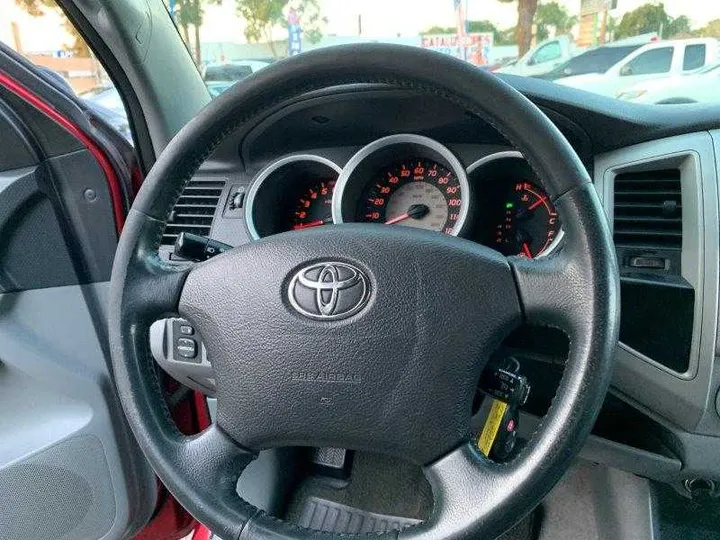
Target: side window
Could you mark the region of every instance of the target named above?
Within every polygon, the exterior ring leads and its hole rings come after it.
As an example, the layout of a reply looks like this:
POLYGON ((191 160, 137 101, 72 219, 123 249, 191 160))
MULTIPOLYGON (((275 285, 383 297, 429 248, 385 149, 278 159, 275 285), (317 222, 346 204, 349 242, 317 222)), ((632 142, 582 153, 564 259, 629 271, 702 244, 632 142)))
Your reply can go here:
POLYGON ((671 67, 673 52, 673 47, 665 47, 648 51, 639 55, 625 65, 620 72, 621 76, 637 75, 656 74, 669 72, 671 67))
POLYGON ((534 65, 552 61, 561 58, 562 52, 559 42, 555 41, 543 46, 532 56, 528 63, 530 65, 534 65))
POLYGON ((33 63, 43 77, 78 99, 80 105, 91 114, 102 119, 130 142, 132 138, 127 115, 119 94, 110 79, 81 36, 52 0, 41 1, 4 2, 0 19, 0 40, 33 63))
POLYGON ((697 69, 705 65, 706 59, 706 44, 697 44, 695 45, 689 45, 685 47, 683 62, 683 70, 685 71, 697 69))

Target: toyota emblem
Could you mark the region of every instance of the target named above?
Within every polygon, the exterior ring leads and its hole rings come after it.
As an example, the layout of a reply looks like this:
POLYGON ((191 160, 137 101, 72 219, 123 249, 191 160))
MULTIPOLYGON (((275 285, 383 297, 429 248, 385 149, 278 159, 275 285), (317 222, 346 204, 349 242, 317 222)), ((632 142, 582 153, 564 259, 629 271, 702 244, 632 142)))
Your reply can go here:
POLYGON ((368 303, 370 290, 368 278, 363 271, 351 264, 338 262, 321 262, 301 268, 292 278, 288 287, 288 299, 293 308, 306 317, 319 320, 336 320, 349 317, 359 312, 368 303))

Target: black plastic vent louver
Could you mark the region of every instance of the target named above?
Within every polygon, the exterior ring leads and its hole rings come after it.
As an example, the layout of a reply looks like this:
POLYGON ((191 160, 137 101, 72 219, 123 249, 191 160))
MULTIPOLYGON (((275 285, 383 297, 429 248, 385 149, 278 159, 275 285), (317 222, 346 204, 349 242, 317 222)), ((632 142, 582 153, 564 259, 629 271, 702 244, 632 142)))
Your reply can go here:
POLYGON ((162 238, 162 245, 173 245, 180 232, 188 232, 205 236, 210 234, 213 217, 226 182, 224 179, 210 178, 194 178, 189 182, 175 206, 168 222, 162 238))
POLYGON ((624 173, 616 176, 614 187, 614 239, 617 247, 655 248, 682 248, 682 204, 680 171, 676 169, 663 170, 624 173))

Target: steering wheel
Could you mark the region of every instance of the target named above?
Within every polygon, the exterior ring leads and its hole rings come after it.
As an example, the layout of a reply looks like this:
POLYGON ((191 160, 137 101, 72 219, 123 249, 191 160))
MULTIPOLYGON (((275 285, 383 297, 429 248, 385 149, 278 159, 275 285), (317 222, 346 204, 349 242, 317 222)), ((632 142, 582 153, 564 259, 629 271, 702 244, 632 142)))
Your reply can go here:
POLYGON ((158 159, 137 196, 121 236, 112 272, 109 330, 116 385, 126 416, 144 453, 163 483, 189 512, 223 538, 328 538, 332 536, 283 522, 241 500, 236 491, 237 479, 259 450, 281 446, 331 446, 391 454, 421 465, 432 488, 434 504, 430 518, 416 526, 371 537, 412 539, 495 538, 534 508, 566 471, 589 434, 608 387, 619 326, 619 278, 608 222, 583 164, 560 132, 530 101, 496 77, 453 58, 415 48, 373 44, 321 49, 264 68, 211 103, 179 132, 158 159), (411 228, 348 224, 284 233, 238 247, 203 263, 181 267, 162 262, 157 251, 165 224, 185 185, 219 143, 245 123, 304 93, 334 85, 381 83, 445 98, 491 124, 524 155, 549 193, 565 227, 565 244, 555 254, 536 260, 508 257, 465 239, 411 228), (500 465, 483 457, 471 443, 471 405, 481 372, 491 352, 512 329, 525 322, 560 328, 571 338, 564 374, 550 409, 529 442, 512 461, 500 465), (177 314, 191 321, 204 337, 217 385, 217 422, 197 436, 184 436, 177 430, 165 404, 149 349, 148 330, 156 319, 177 314), (315 317, 294 305, 305 295, 318 293, 344 317, 315 317), (313 280, 336 283, 335 289, 322 291, 313 290, 313 280))

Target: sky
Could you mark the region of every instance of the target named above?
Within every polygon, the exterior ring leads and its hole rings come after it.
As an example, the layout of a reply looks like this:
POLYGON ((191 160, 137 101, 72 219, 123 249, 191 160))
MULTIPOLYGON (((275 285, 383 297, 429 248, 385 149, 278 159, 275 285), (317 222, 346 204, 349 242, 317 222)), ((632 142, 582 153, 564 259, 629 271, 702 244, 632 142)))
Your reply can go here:
MULTIPOLYGON (((414 36, 432 26, 455 26, 455 18, 452 0, 320 0, 322 15, 329 19, 323 33, 341 35, 358 35, 358 15, 362 15, 363 36, 377 38, 385 36, 414 36)), ((468 0, 468 20, 489 20, 501 29, 515 26, 517 18, 517 3, 502 3, 496 0, 468 0)), ((673 18, 684 14, 690 18, 693 27, 701 27, 711 20, 720 18, 720 0, 663 0, 667 11, 673 18)), ((206 7, 206 19, 208 28, 212 27, 215 40, 224 41, 232 39, 237 31, 232 0, 224 0, 223 7, 206 7)), ((618 0, 618 8, 610 13, 617 17, 648 2, 648 0, 618 0)), ((580 14, 580 0, 556 0, 572 14, 580 14)))
MULTIPOLYGON (((358 15, 362 15, 363 36, 377 38, 393 36, 414 36, 432 26, 455 26, 453 0, 320 0, 322 15, 328 18, 328 23, 323 30, 325 34, 346 35, 357 35, 358 15)), ((16 20, 22 30, 22 39, 25 50, 31 52, 51 51, 61 49, 69 40, 57 16, 32 18, 15 6, 15 0, 0 0, 0 40, 6 43, 12 43, 11 22, 16 20)), ((243 24, 235 15, 234 0, 223 0, 222 6, 207 6, 201 39, 205 41, 229 41, 244 42, 243 24)), ((720 0, 664 0, 667 12, 674 17, 685 15, 689 17, 693 27, 701 27, 711 20, 720 18, 720 0)), ((488 19, 501 29, 514 27, 517 17, 516 3, 507 4, 492 0, 468 0, 468 18, 472 20, 488 19)), ((618 0, 618 8, 612 12, 612 16, 619 17, 643 4, 649 0, 618 0)), ((579 14, 580 0, 556 0, 572 14, 579 14)), ((278 29, 277 39, 285 38, 285 33, 278 29)))

